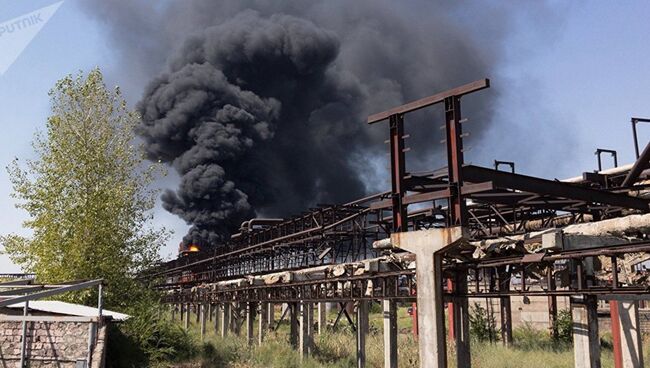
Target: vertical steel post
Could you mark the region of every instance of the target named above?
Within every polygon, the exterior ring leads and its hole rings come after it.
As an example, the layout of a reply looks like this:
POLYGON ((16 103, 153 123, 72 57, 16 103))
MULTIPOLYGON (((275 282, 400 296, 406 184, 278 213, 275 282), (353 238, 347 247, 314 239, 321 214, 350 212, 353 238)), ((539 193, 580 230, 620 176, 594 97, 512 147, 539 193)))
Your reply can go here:
POLYGON ((198 307, 199 318, 200 322, 200 337, 201 341, 204 341, 206 332, 206 307, 204 303, 200 303, 198 307))
POLYGON ((22 324, 21 339, 20 362, 20 367, 22 368, 26 367, 26 347, 27 327, 27 323, 26 318, 28 315, 29 305, 29 301, 24 301, 23 316, 24 318, 22 324))
POLYGON ((462 196, 461 188, 463 184, 462 169, 464 161, 462 135, 461 118, 460 97, 452 96, 445 99, 446 132, 447 152, 449 182, 452 193, 449 204, 450 214, 450 222, 449 226, 465 226, 467 219, 467 211, 465 202, 462 196))
POLYGON ((637 130, 637 126, 636 128, 637 123, 637 119, 633 118, 631 120, 632 126, 634 143, 636 158, 637 160, 640 156, 640 153, 638 141, 637 130))
POLYGON ((290 343, 295 350, 298 346, 298 333, 299 335, 298 326, 298 315, 299 311, 298 304, 299 303, 293 302, 288 304, 290 316, 290 343))
POLYGON ((390 145, 391 169, 392 199, 393 232, 402 232, 407 230, 407 216, 406 207, 402 204, 403 196, 406 191, 404 183, 405 169, 404 140, 404 117, 400 114, 390 116, 389 122, 390 128, 390 137, 389 141, 390 145))
MULTIPOLYGON (((513 342, 512 327, 512 321, 511 300, 510 296, 502 296, 500 299, 501 334, 502 342, 505 347, 511 347, 513 342)), ((508 292, 510 289, 510 272, 506 271, 506 267, 499 267, 497 270, 499 284, 498 288, 500 292, 508 292)))
POLYGON ((98 286, 98 318, 99 316, 98 322, 101 327, 102 322, 103 306, 103 285, 101 282, 98 286))
MULTIPOLYGON (((449 341, 455 341, 455 330, 454 315, 455 313, 454 308, 453 295, 447 304, 448 324, 448 328, 447 335, 449 341)), ((454 283, 451 277, 446 279, 447 291, 450 295, 454 293, 454 283)))
MULTIPOLYGON (((553 339, 557 339, 558 335, 557 320, 557 297, 554 295, 549 295, 547 301, 548 299, 549 323, 549 328, 550 334, 553 339)), ((553 271, 553 264, 551 263, 547 268, 547 283, 549 291, 556 291, 556 286, 555 277, 553 271)))
POLYGON ((384 346, 384 368, 397 368, 398 364, 398 349, 397 338, 398 334, 397 329, 397 303, 393 300, 386 299, 382 300, 383 314, 383 324, 384 346))
MULTIPOLYGON (((455 334, 454 338, 455 342, 457 358, 457 367, 471 368, 471 362, 470 339, 469 311, 468 298, 464 296, 458 296, 453 298, 453 323, 455 334)), ((456 291, 461 295, 467 294, 468 290, 467 281, 467 270, 456 272, 454 283, 456 291)))
POLYGON ((364 300, 359 300, 357 308, 357 368, 365 368, 366 364, 366 335, 369 328, 368 309, 368 301, 364 300))
POLYGON ((623 368, 621 346, 622 348, 621 339, 620 319, 619 312, 618 301, 614 300, 610 300, 609 303, 612 338, 614 367, 617 368, 623 368))
POLYGON ((255 317, 257 306, 255 302, 246 302, 246 332, 247 342, 250 347, 254 344, 254 325, 255 317))

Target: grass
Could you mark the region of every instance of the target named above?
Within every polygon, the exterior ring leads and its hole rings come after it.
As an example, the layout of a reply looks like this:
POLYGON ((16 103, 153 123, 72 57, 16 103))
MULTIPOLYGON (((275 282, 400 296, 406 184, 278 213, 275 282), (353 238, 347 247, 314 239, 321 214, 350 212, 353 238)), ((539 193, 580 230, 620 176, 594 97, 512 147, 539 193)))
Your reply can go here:
MULTIPOLYGON (((311 368, 344 368, 356 366, 356 339, 350 328, 342 319, 340 328, 336 331, 329 331, 323 335, 315 335, 315 349, 311 357, 302 362, 299 355, 289 344, 288 323, 282 323, 277 331, 269 333, 263 346, 248 347, 244 337, 229 336, 224 339, 214 333, 214 328, 208 327, 205 341, 200 349, 200 354, 188 362, 174 367, 191 368, 294 368, 302 367, 311 368)), ((570 368, 574 366, 572 345, 552 341, 544 331, 535 330, 527 325, 514 330, 515 347, 507 349, 499 343, 495 344, 473 341, 471 346, 473 367, 482 368, 528 368, 532 367, 547 368, 570 368)), ((403 307, 398 310, 398 344, 399 366, 405 368, 418 367, 418 347, 410 332, 411 318, 403 307)), ((383 342, 381 313, 371 313, 370 318, 370 333, 366 339, 367 367, 379 368, 383 367, 383 342)), ((601 355, 603 368, 614 367, 611 348, 611 337, 604 334, 601 355)), ((449 366, 455 367, 453 346, 448 346, 449 366)), ((191 333, 198 336, 198 326, 192 322, 191 333)), ((650 346, 646 345, 646 360, 650 346)))

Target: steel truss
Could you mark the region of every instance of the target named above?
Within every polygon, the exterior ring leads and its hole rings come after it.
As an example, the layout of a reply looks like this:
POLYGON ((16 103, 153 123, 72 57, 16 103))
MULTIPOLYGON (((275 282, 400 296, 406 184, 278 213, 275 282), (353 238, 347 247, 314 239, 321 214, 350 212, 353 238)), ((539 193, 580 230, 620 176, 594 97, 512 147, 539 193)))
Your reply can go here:
MULTIPOLYGON (((323 205, 289 219, 261 222, 255 227, 253 219, 226 244, 215 248, 213 253, 188 256, 167 263, 141 276, 158 281, 161 288, 187 288, 201 284, 259 274, 355 261, 377 257, 379 252, 371 247, 373 241, 387 237, 392 233, 438 227, 463 226, 471 231, 473 241, 637 213, 650 212, 650 202, 637 194, 647 186, 634 185, 650 164, 650 148, 646 148, 632 168, 614 175, 598 173, 584 173, 581 180, 566 182, 545 179, 514 173, 514 162, 510 172, 465 164, 463 145, 463 119, 461 115, 461 99, 491 86, 489 80, 483 79, 370 116, 368 124, 388 121, 391 168, 391 190, 341 205, 323 205), (410 173, 406 163, 407 113, 438 104, 444 104, 447 167, 424 174, 410 173), (416 210, 408 210, 414 204, 420 207, 416 210)), ((318 282, 300 285, 252 287, 236 291, 216 291, 208 296, 212 300, 254 299, 276 301, 303 298, 329 298, 326 289, 311 290, 318 282)), ((559 253, 543 255, 539 260, 522 257, 464 263, 449 259, 448 271, 482 270, 493 285, 498 275, 525 273, 533 267, 544 267, 554 262, 559 253)), ((590 284, 589 275, 575 278, 583 284, 567 289, 534 291, 540 295, 559 295, 610 292, 590 284)), ((410 279, 412 275, 404 273, 397 275, 365 276, 347 281, 398 284, 400 279, 410 279)), ((481 289, 481 296, 511 295, 525 292, 489 287, 481 289)), ((411 295, 402 295, 391 286, 382 291, 381 298, 412 299, 411 295)), ((644 244, 611 251, 618 255, 624 249, 628 252, 647 251, 644 244)), ((356 293, 368 284, 346 296, 332 296, 334 300, 366 297, 356 293)), ((641 289, 608 286, 618 292, 641 292, 641 289)), ((574 259, 569 262, 580 268, 581 263, 574 259)), ((479 296, 469 292, 458 296, 479 296)), ((579 258, 592 257, 583 252, 579 258)), ((184 297, 193 298, 188 291, 184 297)))

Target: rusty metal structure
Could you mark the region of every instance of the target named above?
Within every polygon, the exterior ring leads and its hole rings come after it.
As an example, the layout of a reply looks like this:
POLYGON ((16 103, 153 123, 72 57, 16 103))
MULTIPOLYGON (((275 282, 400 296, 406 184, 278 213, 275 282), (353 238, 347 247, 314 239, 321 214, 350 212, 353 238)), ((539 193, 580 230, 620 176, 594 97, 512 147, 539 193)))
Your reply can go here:
MULTIPOLYGON (((550 321, 557 317, 556 296, 580 296, 590 303, 593 298, 611 296, 612 300, 625 296, 645 297, 650 289, 647 284, 622 281, 618 276, 623 270, 617 263, 628 254, 650 253, 650 243, 645 234, 639 234, 635 241, 584 247, 580 249, 545 249, 532 253, 504 252, 478 258, 473 256, 478 242, 527 234, 574 224, 600 221, 636 214, 650 213, 650 202, 642 193, 649 185, 640 180, 650 165, 650 143, 639 153, 636 125, 649 119, 633 118, 632 123, 637 160, 633 165, 618 167, 616 151, 597 149, 599 170, 565 181, 551 180, 515 173, 515 163, 495 160, 493 168, 466 164, 464 160, 462 100, 490 87, 489 79, 483 79, 369 116, 367 123, 388 128, 391 190, 337 206, 321 205, 291 218, 268 221, 252 220, 244 224, 227 245, 216 248, 213 254, 192 254, 163 264, 143 276, 155 280, 157 287, 166 291, 169 304, 273 303, 340 302, 371 300, 416 301, 417 280, 414 268, 388 265, 389 261, 375 272, 272 284, 234 284, 226 288, 201 288, 202 285, 272 273, 369 260, 403 251, 394 247, 377 247, 378 243, 394 234, 459 227, 466 230, 468 240, 444 249, 441 255, 444 299, 452 304, 470 298, 495 298, 501 301, 502 308, 509 308, 509 297, 516 295, 548 296, 550 321), (434 105, 443 105, 447 167, 424 173, 411 173, 407 166, 408 114, 434 105), (611 265, 609 280, 598 279, 586 268, 596 258, 608 259, 611 265), (602 170, 601 153, 612 154, 617 170, 602 170), (534 282, 537 287, 531 290, 529 282, 534 282), (498 170, 505 165, 510 171, 498 170)), ((452 338, 464 328, 458 321, 466 310, 449 308, 449 334, 452 338)), ((533 234, 520 243, 541 242, 542 235, 533 234)), ((512 335, 506 319, 501 333, 512 335)), ((551 322, 551 333, 557 333, 551 322)))

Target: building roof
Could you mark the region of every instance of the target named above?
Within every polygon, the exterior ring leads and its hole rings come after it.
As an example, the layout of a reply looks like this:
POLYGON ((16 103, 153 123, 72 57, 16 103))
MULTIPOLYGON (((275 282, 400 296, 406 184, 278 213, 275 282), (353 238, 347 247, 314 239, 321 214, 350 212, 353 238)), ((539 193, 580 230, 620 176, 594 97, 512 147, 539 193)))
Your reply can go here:
MULTIPOLYGON (((94 317, 98 315, 98 308, 59 301, 43 300, 29 301, 29 310, 73 316, 90 317, 94 317)), ((115 321, 123 321, 129 318, 129 315, 104 309, 102 311, 102 315, 110 317, 115 321)), ((14 309, 24 309, 24 302, 8 305, 7 308, 14 309)))

